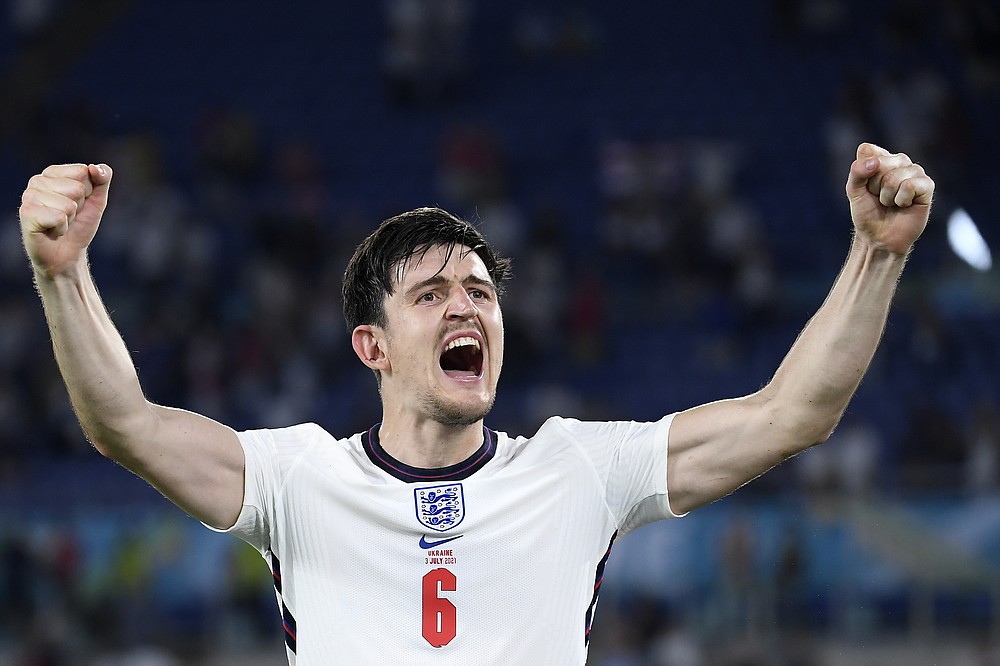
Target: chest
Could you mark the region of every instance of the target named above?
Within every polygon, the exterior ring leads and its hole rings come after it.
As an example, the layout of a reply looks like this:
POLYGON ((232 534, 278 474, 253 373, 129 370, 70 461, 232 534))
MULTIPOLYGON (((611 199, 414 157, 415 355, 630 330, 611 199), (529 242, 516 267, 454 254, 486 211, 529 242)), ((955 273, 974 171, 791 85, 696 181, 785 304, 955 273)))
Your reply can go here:
POLYGON ((272 542, 282 562, 284 599, 298 616, 302 636, 321 635, 321 627, 338 626, 337 649, 346 649, 361 637, 377 633, 388 653, 399 655, 466 655, 473 654, 483 663, 503 663, 512 654, 539 655, 558 648, 560 656, 583 650, 584 625, 593 601, 595 576, 614 528, 591 470, 574 462, 555 460, 550 465, 512 466, 497 473, 453 481, 376 484, 356 482, 318 467, 300 470, 294 480, 294 492, 287 492, 276 506, 272 542), (322 616, 323 624, 311 629, 310 625, 322 616), (498 637, 496 627, 509 628, 498 637), (496 659, 483 657, 495 650, 496 659))
POLYGON ((590 541, 599 548, 606 530, 603 500, 591 475, 579 465, 556 463, 548 466, 516 467, 482 478, 412 484, 396 483, 377 485, 349 481, 318 468, 302 470, 295 479, 295 492, 286 493, 278 507, 277 531, 289 530, 280 540, 291 544, 300 542, 332 567, 376 558, 372 565, 394 569, 412 564, 440 564, 438 558, 463 558, 477 562, 524 561, 552 556, 573 557, 565 550, 585 548, 590 541))

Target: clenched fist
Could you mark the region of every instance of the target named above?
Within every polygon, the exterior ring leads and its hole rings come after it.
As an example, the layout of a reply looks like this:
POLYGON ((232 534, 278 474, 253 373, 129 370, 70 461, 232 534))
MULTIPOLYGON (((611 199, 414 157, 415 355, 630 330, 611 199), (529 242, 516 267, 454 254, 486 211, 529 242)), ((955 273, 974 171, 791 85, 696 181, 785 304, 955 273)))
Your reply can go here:
POLYGON ((902 153, 891 154, 886 150, 871 143, 863 143, 858 148, 856 161, 852 164, 846 188, 853 220, 858 234, 877 247, 899 255, 906 255, 926 226, 928 220, 935 184, 920 165, 913 163, 907 155, 902 153))
POLYGON ((85 259, 87 248, 95 235, 107 203, 112 171, 107 165, 66 164, 49 166, 40 174, 33 176, 23 194, 19 211, 23 244, 34 269, 39 276, 51 278, 66 272, 85 259))

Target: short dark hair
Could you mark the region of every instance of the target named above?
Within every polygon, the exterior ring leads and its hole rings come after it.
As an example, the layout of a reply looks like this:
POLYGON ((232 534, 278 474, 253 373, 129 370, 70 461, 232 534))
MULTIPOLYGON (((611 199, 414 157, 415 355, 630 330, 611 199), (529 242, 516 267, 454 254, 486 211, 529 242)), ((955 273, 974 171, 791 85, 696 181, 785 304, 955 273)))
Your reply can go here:
POLYGON ((470 223, 440 208, 426 207, 405 212, 385 220, 357 248, 348 265, 343 278, 343 308, 348 331, 352 331, 359 325, 377 325, 383 327, 387 324, 384 303, 385 297, 393 293, 409 260, 422 257, 431 247, 444 246, 447 250, 446 262, 457 245, 467 247, 478 255, 483 262, 498 294, 503 294, 504 283, 510 278, 510 259, 498 255, 477 228, 470 223))

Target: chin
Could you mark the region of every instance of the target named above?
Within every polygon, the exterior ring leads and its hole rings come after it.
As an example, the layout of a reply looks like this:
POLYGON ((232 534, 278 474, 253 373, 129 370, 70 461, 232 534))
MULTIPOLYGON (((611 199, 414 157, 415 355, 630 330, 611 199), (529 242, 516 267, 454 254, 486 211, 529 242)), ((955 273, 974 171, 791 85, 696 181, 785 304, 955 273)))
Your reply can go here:
POLYGON ((486 400, 474 404, 447 402, 440 400, 433 400, 429 406, 431 416, 436 422, 449 427, 464 427, 472 425, 484 419, 492 409, 495 396, 491 396, 486 400))

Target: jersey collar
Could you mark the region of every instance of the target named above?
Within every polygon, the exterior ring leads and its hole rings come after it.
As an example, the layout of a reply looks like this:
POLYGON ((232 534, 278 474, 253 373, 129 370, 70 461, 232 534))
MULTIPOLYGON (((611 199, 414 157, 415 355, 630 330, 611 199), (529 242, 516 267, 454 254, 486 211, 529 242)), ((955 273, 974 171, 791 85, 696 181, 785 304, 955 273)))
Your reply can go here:
POLYGON ((495 456, 497 436, 495 432, 483 425, 483 445, 465 460, 449 466, 437 468, 420 468, 411 466, 399 461, 386 452, 379 442, 378 437, 379 423, 371 427, 362 437, 363 449, 372 463, 393 477, 408 483, 436 481, 458 481, 466 479, 487 464, 495 456))

